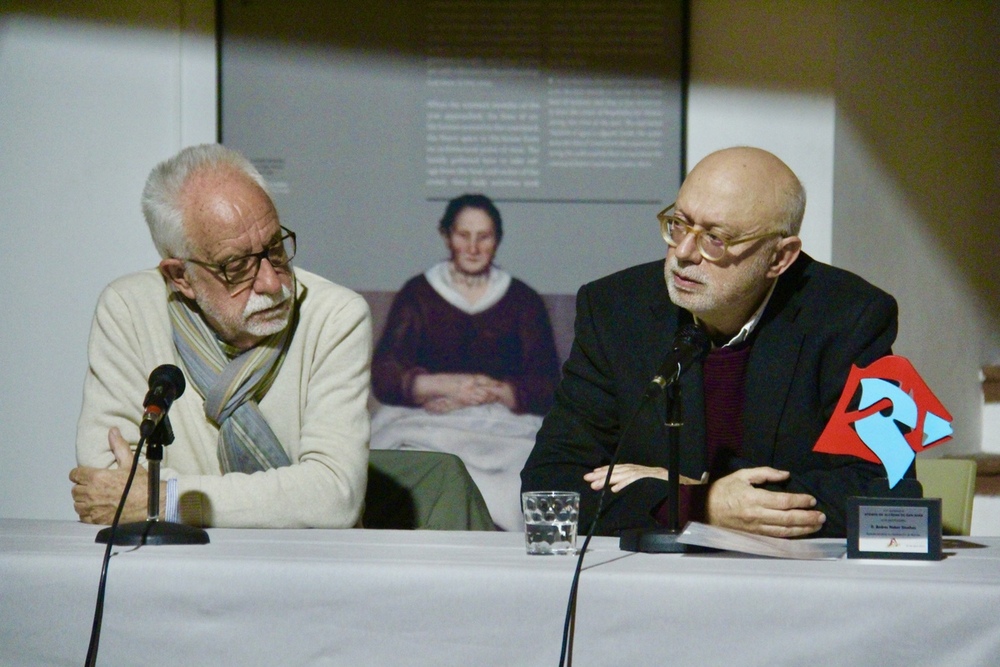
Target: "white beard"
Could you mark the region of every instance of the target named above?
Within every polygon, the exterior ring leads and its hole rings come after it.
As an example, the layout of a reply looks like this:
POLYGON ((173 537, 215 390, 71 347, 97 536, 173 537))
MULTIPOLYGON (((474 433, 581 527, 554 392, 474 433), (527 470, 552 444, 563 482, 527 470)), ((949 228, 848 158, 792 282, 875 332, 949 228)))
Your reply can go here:
POLYGON ((253 318, 255 314, 269 309, 288 301, 292 295, 292 289, 283 284, 280 294, 266 295, 251 292, 243 311, 239 316, 232 316, 218 308, 208 299, 196 298, 199 307, 210 321, 214 321, 223 330, 215 332, 225 341, 242 333, 258 338, 270 336, 282 331, 289 323, 291 310, 290 305, 278 316, 273 316, 267 319, 253 318))
POLYGON ((750 258, 747 266, 731 268, 739 269, 731 272, 727 275, 713 274, 709 271, 704 271, 698 266, 688 266, 681 268, 676 256, 669 256, 665 266, 665 276, 667 289, 672 302, 699 317, 707 319, 731 309, 748 306, 764 280, 769 267, 769 256, 765 253, 760 253, 750 258), (676 269, 683 275, 701 283, 701 288, 693 292, 683 291, 674 284, 671 273, 676 269))
POLYGON ((270 295, 251 293, 242 314, 244 327, 247 332, 255 336, 264 337, 276 334, 283 330, 289 323, 291 308, 287 309, 281 317, 264 320, 255 320, 251 319, 254 314, 267 310, 288 301, 291 297, 291 290, 287 285, 282 285, 281 294, 270 295))

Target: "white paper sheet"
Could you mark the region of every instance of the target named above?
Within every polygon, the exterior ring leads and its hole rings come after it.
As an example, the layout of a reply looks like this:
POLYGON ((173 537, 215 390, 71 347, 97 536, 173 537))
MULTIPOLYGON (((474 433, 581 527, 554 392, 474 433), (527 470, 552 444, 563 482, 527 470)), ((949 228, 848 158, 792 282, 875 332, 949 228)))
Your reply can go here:
POLYGON ((697 522, 689 522, 677 540, 682 543, 744 553, 777 558, 809 560, 834 560, 844 557, 846 550, 846 540, 829 541, 784 539, 757 535, 735 530, 711 526, 697 522))

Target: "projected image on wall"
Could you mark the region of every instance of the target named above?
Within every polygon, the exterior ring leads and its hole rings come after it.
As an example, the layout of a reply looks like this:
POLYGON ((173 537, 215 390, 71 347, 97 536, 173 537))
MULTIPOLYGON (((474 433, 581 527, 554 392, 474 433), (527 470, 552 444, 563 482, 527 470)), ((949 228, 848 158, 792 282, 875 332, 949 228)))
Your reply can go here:
POLYGON ((520 530, 519 475, 572 344, 575 290, 583 283, 645 260, 662 258, 664 250, 655 214, 674 197, 682 177, 682 2, 644 2, 441 0, 329 4, 253 0, 222 2, 221 139, 249 156, 270 182, 284 223, 299 234, 297 264, 362 292, 372 307, 377 345, 373 365, 373 449, 415 448, 459 454, 482 492, 497 526, 520 530))
POLYGON ((221 127, 223 142, 247 153, 271 182, 279 208, 303 239, 300 264, 356 289, 393 290, 441 255, 438 241, 424 233, 448 200, 465 192, 485 192, 502 208, 511 236, 504 248, 504 264, 544 293, 572 293, 587 280, 662 254, 655 214, 673 197, 681 180, 682 2, 676 1, 613 3, 582 1, 425 0, 420 2, 284 3, 273 0, 225 0, 221 12, 221 127))

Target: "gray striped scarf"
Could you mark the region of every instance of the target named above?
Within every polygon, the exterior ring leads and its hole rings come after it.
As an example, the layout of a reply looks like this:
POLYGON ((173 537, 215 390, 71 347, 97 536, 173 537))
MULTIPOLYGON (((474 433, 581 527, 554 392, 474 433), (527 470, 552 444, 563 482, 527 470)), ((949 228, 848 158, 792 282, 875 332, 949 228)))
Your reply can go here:
POLYGON ((230 359, 225 352, 226 345, 220 341, 198 312, 192 309, 185 297, 168 288, 168 308, 172 325, 175 346, 188 370, 193 385, 205 401, 204 410, 207 417, 219 427, 218 454, 223 473, 236 472, 249 473, 291 465, 290 459, 261 413, 258 404, 270 388, 284 360, 296 321, 297 306, 294 300, 291 320, 284 330, 265 339, 258 345, 230 359))

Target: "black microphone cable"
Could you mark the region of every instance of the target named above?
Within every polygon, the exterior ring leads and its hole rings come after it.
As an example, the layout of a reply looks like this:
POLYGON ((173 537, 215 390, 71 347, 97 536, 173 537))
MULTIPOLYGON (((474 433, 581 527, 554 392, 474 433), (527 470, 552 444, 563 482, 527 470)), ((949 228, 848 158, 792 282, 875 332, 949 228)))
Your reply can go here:
POLYGON ((610 485, 610 481, 614 468, 618 461, 622 450, 625 438, 637 416, 651 396, 650 392, 646 392, 640 401, 639 405, 630 417, 617 443, 615 452, 610 461, 602 490, 598 498, 598 507, 582 546, 579 551, 568 601, 563 630, 559 667, 572 667, 572 648, 578 586, 582 568, 583 559, 603 512, 605 498, 610 485))
POLYGON ((133 463, 111 525, 103 560, 89 647, 84 667, 94 667, 96 663, 102 624, 107 573, 116 531, 136 472, 138 468, 139 456, 146 439, 142 437, 139 441, 133 457, 133 463))
MULTIPOLYGON (((692 363, 704 356, 711 344, 707 335, 692 322, 683 326, 676 332, 671 351, 651 385, 643 395, 622 431, 609 465, 602 490, 598 498, 598 508, 579 553, 572 582, 564 624, 559 667, 572 667, 572 647, 578 585, 585 553, 602 515, 606 494, 610 486, 610 480, 615 466, 619 459, 625 439, 637 416, 644 407, 647 400, 654 397, 668 386, 676 382, 692 363), (676 371, 671 367, 676 363, 676 371)), ((680 474, 678 469, 669 474, 680 474)))

